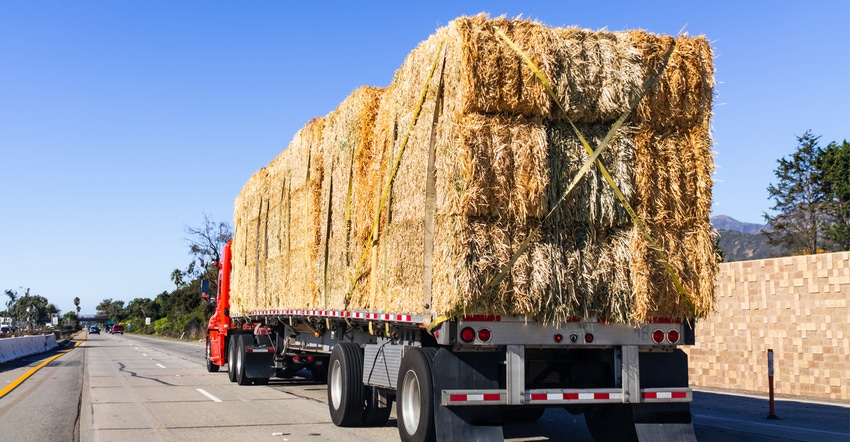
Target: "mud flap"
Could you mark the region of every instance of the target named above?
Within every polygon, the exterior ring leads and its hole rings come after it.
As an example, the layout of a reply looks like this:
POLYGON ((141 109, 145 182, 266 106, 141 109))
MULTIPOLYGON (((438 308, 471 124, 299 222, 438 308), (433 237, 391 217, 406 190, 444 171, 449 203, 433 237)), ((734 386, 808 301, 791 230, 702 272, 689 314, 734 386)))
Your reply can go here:
POLYGON ((442 390, 461 389, 467 390, 476 389, 498 389, 498 362, 496 353, 464 353, 454 354, 445 349, 440 349, 433 359, 432 368, 434 403, 434 416, 437 441, 499 441, 504 440, 501 424, 500 410, 498 406, 460 406, 448 407, 442 405, 442 390))
MULTIPOLYGON (((245 375, 250 379, 266 379, 273 378, 277 372, 274 367, 274 352, 262 351, 245 353, 245 375)), ((242 335, 242 339, 244 339, 246 347, 253 345, 253 338, 249 335, 242 335)))
POLYGON ((686 441, 697 441, 693 428, 689 403, 668 403, 666 404, 636 404, 632 406, 635 430, 639 441, 659 441, 663 440, 686 441))
POLYGON ((274 365, 274 353, 268 352, 261 353, 245 353, 245 374, 250 379, 268 379, 276 376, 276 372, 274 365))
POLYGON ((635 424, 636 433, 639 441, 697 441, 692 424, 679 424, 667 423, 665 424, 635 424))

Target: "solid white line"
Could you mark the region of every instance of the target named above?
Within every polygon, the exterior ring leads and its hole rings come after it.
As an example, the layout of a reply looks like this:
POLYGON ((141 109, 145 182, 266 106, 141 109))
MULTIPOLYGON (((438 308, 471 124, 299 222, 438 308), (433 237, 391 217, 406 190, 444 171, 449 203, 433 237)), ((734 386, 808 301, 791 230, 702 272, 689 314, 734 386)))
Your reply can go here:
POLYGON ((222 402, 222 400, 221 400, 209 393, 203 389, 199 388, 195 389, 200 392, 202 394, 209 398, 215 402, 222 402))
MULTIPOLYGON (((813 398, 805 398, 801 397, 797 398, 791 397, 776 397, 774 401, 778 402, 782 401, 787 402, 796 402, 819 405, 836 406, 846 408, 850 408, 850 404, 845 404, 840 402, 824 401, 813 398)), ((696 388, 692 387, 692 390, 711 394, 735 396, 748 398, 768 400, 769 399, 767 395, 752 394, 744 392, 738 392, 712 389, 708 388, 696 388)))
POLYGON ((156 365, 160 367, 161 368, 167 368, 163 365, 158 363, 156 365))
MULTIPOLYGON (((711 426, 709 423, 703 422, 698 422, 696 420, 702 420, 708 421, 712 420, 738 423, 750 428, 755 427, 759 427, 763 430, 770 429, 781 431, 794 431, 814 433, 819 433, 838 436, 845 436, 849 433, 815 429, 803 427, 799 427, 785 426, 777 424, 754 422, 750 420, 745 420, 704 415, 697 413, 692 413, 692 417, 696 418, 693 424, 711 426)), ((728 429, 728 427, 719 427, 721 428, 728 429)))

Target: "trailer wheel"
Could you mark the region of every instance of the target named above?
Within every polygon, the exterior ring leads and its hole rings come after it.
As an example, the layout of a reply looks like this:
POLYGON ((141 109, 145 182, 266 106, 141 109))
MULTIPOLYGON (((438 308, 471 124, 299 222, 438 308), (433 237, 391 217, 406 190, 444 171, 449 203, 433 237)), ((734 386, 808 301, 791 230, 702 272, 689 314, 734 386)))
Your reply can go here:
POLYGON ((384 426, 387 422, 391 413, 392 407, 392 398, 379 392, 374 387, 367 387, 365 396, 366 404, 362 421, 362 426, 371 427, 384 426), (380 407, 380 400, 382 396, 386 402, 385 407, 380 407))
POLYGON ((251 335, 237 335, 234 358, 235 372, 235 380, 238 385, 247 385, 251 384, 251 379, 247 377, 246 372, 246 338, 251 339, 251 335))
POLYGON ((349 342, 342 342, 335 345, 332 351, 329 364, 327 389, 328 393, 328 404, 332 420, 335 425, 342 427, 351 427, 361 424, 365 406, 365 388, 362 382, 363 358, 359 345, 349 342))
POLYGON ((433 383, 431 369, 432 361, 437 350, 436 348, 410 348, 405 353, 400 364, 397 388, 397 409, 399 434, 402 441, 435 441, 436 435, 434 417, 434 404, 433 383))
POLYGON ((598 406, 589 408, 584 412, 586 424, 589 432, 595 441, 607 441, 611 440, 637 442, 638 438, 636 432, 631 406, 627 404, 616 404, 612 405, 598 406))
POLYGON ((211 343, 210 338, 211 337, 207 336, 206 341, 206 355, 205 353, 206 361, 206 367, 208 372, 218 372, 220 367, 211 361, 211 343))
POLYGON ((236 382, 235 360, 236 358, 236 344, 239 339, 237 334, 231 334, 227 341, 226 350, 228 370, 228 377, 231 382, 236 382))

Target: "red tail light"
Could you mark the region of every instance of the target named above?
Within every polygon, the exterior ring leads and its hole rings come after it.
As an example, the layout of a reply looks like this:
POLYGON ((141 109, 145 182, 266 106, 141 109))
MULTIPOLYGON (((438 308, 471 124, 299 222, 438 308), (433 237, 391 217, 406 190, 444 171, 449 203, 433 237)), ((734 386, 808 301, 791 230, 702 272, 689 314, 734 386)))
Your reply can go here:
POLYGON ((485 328, 481 328, 478 332, 478 337, 479 341, 484 342, 489 342, 491 338, 491 332, 489 329, 485 328))
POLYGON ((664 341, 665 335, 663 331, 659 329, 656 329, 652 334, 652 338, 653 342, 657 343, 661 343, 664 341))
POLYGON ((475 331, 470 327, 466 327, 461 330, 460 335, 461 340, 468 343, 473 342, 475 338, 475 331))
POLYGON ((668 331, 667 336, 668 341, 672 344, 674 344, 678 342, 680 338, 680 335, 677 329, 672 329, 668 331))

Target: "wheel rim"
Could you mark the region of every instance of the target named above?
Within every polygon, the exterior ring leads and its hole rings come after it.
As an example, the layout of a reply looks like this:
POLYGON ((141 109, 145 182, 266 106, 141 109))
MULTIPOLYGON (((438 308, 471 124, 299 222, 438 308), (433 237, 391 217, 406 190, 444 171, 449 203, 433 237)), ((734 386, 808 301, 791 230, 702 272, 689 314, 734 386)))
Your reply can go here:
POLYGON ((238 345, 234 348, 236 349, 234 353, 235 365, 235 372, 238 378, 241 375, 242 371, 242 364, 241 349, 239 345, 237 344, 238 345))
POLYGON ((403 380, 402 389, 401 402, 403 418, 403 424, 408 434, 415 434, 419 424, 421 409, 421 398, 420 385, 416 373, 411 370, 406 373, 403 380))
POLYGON ((342 395, 342 372, 340 362, 336 359, 331 366, 331 371, 328 382, 331 394, 331 399, 334 409, 339 409, 342 395))

